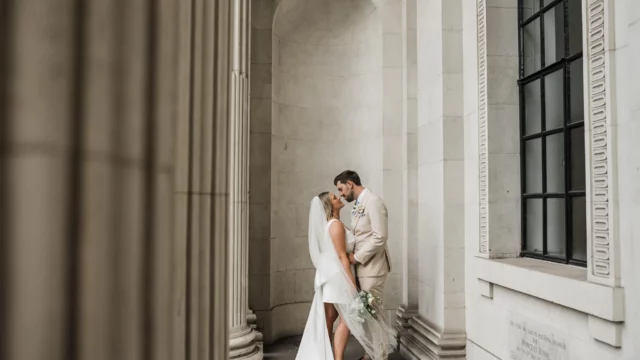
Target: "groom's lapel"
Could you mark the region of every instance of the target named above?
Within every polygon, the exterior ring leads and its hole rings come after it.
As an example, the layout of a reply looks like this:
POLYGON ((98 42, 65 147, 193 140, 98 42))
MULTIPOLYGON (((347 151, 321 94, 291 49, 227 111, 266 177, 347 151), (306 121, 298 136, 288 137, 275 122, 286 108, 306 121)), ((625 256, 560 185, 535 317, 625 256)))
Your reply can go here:
MULTIPOLYGON (((353 213, 352 217, 351 226, 352 227, 352 231, 355 231, 358 221, 359 217, 358 219, 357 213, 353 213)), ((355 212, 355 207, 354 210, 355 212)))

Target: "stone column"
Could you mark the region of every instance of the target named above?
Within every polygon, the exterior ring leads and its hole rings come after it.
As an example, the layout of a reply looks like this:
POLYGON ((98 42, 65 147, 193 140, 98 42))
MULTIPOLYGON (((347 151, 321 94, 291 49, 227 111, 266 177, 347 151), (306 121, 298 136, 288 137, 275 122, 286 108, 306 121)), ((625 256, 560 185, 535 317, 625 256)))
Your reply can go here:
POLYGON ((466 342, 465 325, 464 260, 464 135, 463 118, 464 114, 463 93, 462 23, 461 0, 417 1, 417 11, 418 119, 418 185, 419 199, 418 210, 419 258, 419 298, 418 314, 409 321, 408 335, 401 339, 401 352, 409 359, 464 359, 466 342))
POLYGON ((232 50, 230 106, 230 148, 229 159, 230 163, 229 182, 230 187, 229 250, 229 284, 230 348, 229 359, 263 359, 262 351, 256 342, 256 331, 247 323, 248 305, 248 296, 249 248, 248 228, 249 152, 249 84, 248 79, 250 43, 250 0, 238 0, 233 2, 232 17, 232 50))
POLYGON ((0 217, 0 358, 4 360, 180 360, 228 358, 227 286, 228 138, 229 33, 230 0, 205 1, 153 0, 0 0, 0 217), (197 25, 188 16, 198 13, 197 25))
POLYGON ((417 101, 416 75, 417 70, 416 15, 416 0, 403 0, 402 5, 402 37, 403 77, 403 127, 402 131, 403 171, 403 214, 402 283, 402 299, 396 313, 395 327, 398 340, 406 335, 410 327, 409 322, 417 313, 418 305, 418 233, 418 191, 417 174, 418 140, 416 115, 417 101))

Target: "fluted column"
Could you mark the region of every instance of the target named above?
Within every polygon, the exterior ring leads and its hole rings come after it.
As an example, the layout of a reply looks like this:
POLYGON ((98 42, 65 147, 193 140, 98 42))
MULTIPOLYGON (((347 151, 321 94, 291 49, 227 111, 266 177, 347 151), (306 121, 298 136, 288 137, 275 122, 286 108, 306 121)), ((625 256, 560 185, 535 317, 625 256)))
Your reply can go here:
POLYGON ((230 162, 229 184, 230 188, 229 251, 229 284, 230 348, 229 359, 263 359, 262 351, 256 343, 256 332, 247 324, 248 302, 249 243, 248 234, 249 149, 249 84, 248 79, 250 43, 250 0, 238 0, 233 3, 232 22, 232 58, 230 104, 230 129, 231 133, 229 158, 230 162))
POLYGON ((230 0, 1 0, 0 5, 0 235, 0 360, 184 360, 228 358, 227 255, 229 78, 230 0))

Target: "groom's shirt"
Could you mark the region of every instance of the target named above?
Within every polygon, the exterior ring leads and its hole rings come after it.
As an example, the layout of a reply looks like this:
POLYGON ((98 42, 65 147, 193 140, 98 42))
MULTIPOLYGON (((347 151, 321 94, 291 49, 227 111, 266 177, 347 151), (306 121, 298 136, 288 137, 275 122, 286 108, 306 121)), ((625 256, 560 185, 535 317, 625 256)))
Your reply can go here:
POLYGON ((361 203, 368 192, 368 189, 366 188, 365 187, 359 196, 357 200, 356 198, 356 206, 361 203))

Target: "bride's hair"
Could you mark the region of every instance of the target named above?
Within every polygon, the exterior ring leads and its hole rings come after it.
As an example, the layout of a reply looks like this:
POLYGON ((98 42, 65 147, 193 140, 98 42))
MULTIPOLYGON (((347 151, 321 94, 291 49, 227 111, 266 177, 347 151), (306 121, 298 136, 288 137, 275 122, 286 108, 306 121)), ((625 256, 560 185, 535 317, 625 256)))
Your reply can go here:
POLYGON ((323 192, 318 195, 318 197, 320 200, 324 208, 327 219, 328 221, 332 216, 333 210, 333 206, 329 194, 331 193, 327 192, 323 192))

